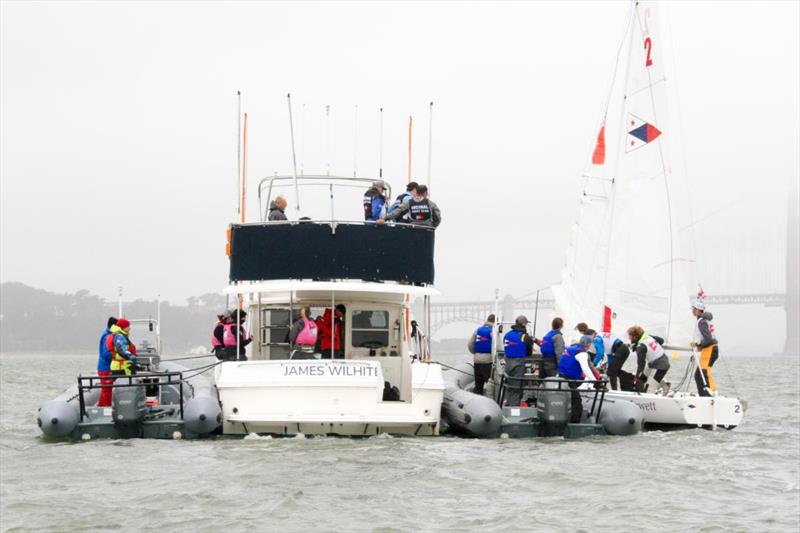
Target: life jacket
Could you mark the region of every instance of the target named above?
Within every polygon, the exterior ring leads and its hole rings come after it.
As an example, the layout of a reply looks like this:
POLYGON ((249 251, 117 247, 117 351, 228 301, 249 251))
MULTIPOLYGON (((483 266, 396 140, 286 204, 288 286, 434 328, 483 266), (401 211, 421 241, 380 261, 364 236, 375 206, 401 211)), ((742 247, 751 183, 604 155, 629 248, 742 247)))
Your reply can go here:
MULTIPOLYGON (((411 199, 414 197, 408 192, 400 194, 387 210, 387 214, 390 214, 406 201, 411 199)), ((407 221, 409 217, 407 212, 400 219, 404 221, 407 221)))
POLYGON ((651 336, 646 333, 644 333, 638 342, 647 348, 646 359, 646 363, 651 363, 656 360, 665 355, 665 352, 662 346, 651 336))
POLYGON ((565 350, 559 361, 557 369, 560 374, 569 379, 580 380, 584 379, 583 370, 576 356, 580 353, 586 351, 579 345, 573 345, 565 349, 565 350))
POLYGON ((477 329, 474 348, 476 353, 491 353, 492 343, 492 326, 485 325, 477 329))
POLYGON ((224 330, 224 325, 222 322, 218 322, 212 331, 211 338, 211 344, 213 348, 216 348, 224 346, 223 342, 218 339, 215 334, 216 328, 221 325, 223 326, 223 332, 224 330))
POLYGON ((431 219, 432 213, 429 200, 426 198, 419 200, 412 198, 409 202, 409 216, 412 221, 426 221, 431 219))
MULTIPOLYGON (((106 337, 106 348, 111 355, 110 370, 115 371, 124 370, 129 376, 130 374, 131 361, 118 353, 115 342, 117 335, 121 335, 128 343, 129 346, 133 346, 121 330, 115 331, 113 327, 111 332, 106 337)), ((134 351, 128 350, 130 352, 135 355, 135 347, 134 351)))
POLYGON ((527 347, 522 338, 527 334, 522 331, 511 329, 513 330, 508 331, 504 337, 504 352, 506 358, 518 358, 527 357, 527 347))
MULTIPOLYGON (((237 344, 237 340, 236 336, 233 331, 233 327, 237 325, 234 323, 229 323, 223 325, 223 346, 228 347, 235 347, 237 344)), ((247 332, 244 326, 240 326, 241 330, 242 338, 248 338, 247 332)))
POLYGON ((612 333, 608 332, 601 333, 601 337, 604 347, 605 354, 611 354, 614 346, 618 341, 622 343, 621 339, 612 333))
POLYGON ((559 330, 554 329, 549 332, 543 337, 541 342, 540 349, 542 356, 547 357, 555 357, 556 354, 553 339, 554 335, 562 333, 559 330))
POLYGON ((109 371, 112 358, 112 354, 107 347, 107 338, 112 335, 110 329, 106 328, 101 335, 99 346, 98 362, 97 367, 97 371, 109 371))
POLYGON ((295 340, 295 345, 313 346, 317 343, 318 331, 317 326, 315 322, 305 317, 300 317, 304 325, 302 330, 298 334, 295 340))
POLYGON ((341 322, 335 320, 330 309, 326 309, 322 318, 317 321, 316 323, 318 331, 317 335, 321 342, 320 347, 322 351, 329 351, 331 348, 331 335, 333 330, 333 348, 337 350, 341 349, 341 322))
POLYGON ((364 195, 363 200, 363 204, 365 220, 376 220, 373 216, 373 204, 374 200, 379 200, 383 202, 382 209, 385 209, 385 198, 378 190, 374 188, 369 188, 364 195))
POLYGON ((711 338, 716 344, 715 328, 711 320, 706 317, 704 312, 704 314, 697 318, 694 327, 694 341, 700 343, 703 339, 699 326, 701 320, 706 320, 711 338))

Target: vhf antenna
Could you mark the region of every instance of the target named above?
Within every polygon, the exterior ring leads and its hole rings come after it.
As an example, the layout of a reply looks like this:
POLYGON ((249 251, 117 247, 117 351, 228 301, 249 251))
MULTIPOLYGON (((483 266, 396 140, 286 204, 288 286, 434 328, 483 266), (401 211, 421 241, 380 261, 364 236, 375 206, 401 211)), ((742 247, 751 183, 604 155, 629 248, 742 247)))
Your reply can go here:
POLYGON ((295 189, 296 209, 299 215, 300 208, 299 195, 299 189, 297 175, 297 165, 295 147, 291 100, 291 96, 289 92, 287 95, 287 101, 289 116, 289 120, 293 165, 293 177, 295 189))

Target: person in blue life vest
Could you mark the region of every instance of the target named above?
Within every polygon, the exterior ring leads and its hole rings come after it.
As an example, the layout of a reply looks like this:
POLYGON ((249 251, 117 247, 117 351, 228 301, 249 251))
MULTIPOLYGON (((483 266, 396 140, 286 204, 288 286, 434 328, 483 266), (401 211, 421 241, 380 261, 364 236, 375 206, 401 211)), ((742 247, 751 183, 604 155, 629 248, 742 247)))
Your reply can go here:
MULTIPOLYGON (((505 375, 514 378, 524 378, 526 366, 532 359, 534 340, 527 332, 526 328, 529 322, 523 314, 516 318, 515 323, 505 335, 503 340, 504 346, 505 368, 505 375)), ((507 393, 506 397, 508 406, 519 406, 522 394, 522 382, 518 379, 507 382, 507 393)))
POLYGON ((112 360, 112 354, 106 343, 107 338, 111 333, 111 329, 117 322, 116 317, 109 317, 107 323, 107 327, 101 334, 99 345, 97 369, 97 375, 106 378, 100 380, 101 386, 101 391, 97 406, 100 407, 110 407, 112 404, 112 390, 111 385, 114 381, 108 377, 112 376, 110 367, 112 360))
POLYGON ((552 320, 551 327, 553 328, 538 342, 542 357, 540 362, 539 377, 543 379, 556 376, 558 358, 564 351, 565 347, 565 343, 563 335, 561 331, 563 327, 563 319, 557 317, 552 320))
POLYGON ((576 344, 571 345, 565 349, 558 363, 558 372, 559 376, 565 379, 570 380, 568 384, 571 390, 571 408, 570 423, 579 423, 583 410, 581 396, 578 390, 582 386, 578 381, 598 379, 599 375, 595 375, 595 371, 591 368, 589 361, 589 355, 587 351, 592 344, 593 340, 590 335, 583 335, 576 344))
POLYGON ((469 341, 468 348, 473 357, 473 363, 475 383, 473 393, 480 395, 484 395, 484 385, 491 377, 493 364, 492 343, 492 334, 495 323, 495 314, 490 314, 483 325, 476 329, 469 341))
POLYGON ((428 189, 426 185, 422 184, 417 186, 415 195, 411 198, 402 204, 390 214, 385 217, 386 222, 401 220, 404 216, 408 215, 410 223, 415 225, 436 228, 441 224, 441 212, 437 205, 428 198, 428 189))
POLYGON ((579 322, 574 329, 578 331, 581 336, 588 335, 592 337, 592 343, 587 351, 591 356, 592 365, 595 367, 599 367, 605 355, 604 345, 600 337, 595 330, 589 328, 587 324, 583 322, 579 322))
POLYGON ((670 362, 662 346, 663 339, 647 333, 639 326, 632 326, 627 331, 633 349, 637 355, 637 369, 634 377, 638 392, 647 392, 647 385, 648 375, 644 373, 645 365, 650 369, 656 370, 653 378, 660 388, 654 393, 667 395, 671 385, 664 379, 670 367, 670 362))
POLYGON ((382 220, 386 213, 386 199, 385 195, 386 187, 386 183, 382 180, 377 180, 372 183, 371 188, 366 191, 363 197, 363 203, 364 217, 365 221, 377 221, 382 220))
POLYGON ((125 318, 118 318, 115 324, 111 326, 109 335, 106 338, 106 346, 112 357, 110 365, 110 369, 112 376, 120 376, 118 375, 131 376, 137 371, 137 358, 135 354, 135 347, 130 340, 130 329, 131 325, 130 321, 125 318))
MULTIPOLYGON (((406 191, 397 196, 394 202, 387 208, 387 216, 391 214, 399 207, 406 202, 411 200, 415 196, 417 195, 418 182, 412 181, 406 185, 406 191)), ((407 212, 404 216, 399 219, 399 222, 407 223, 411 221, 407 212)))

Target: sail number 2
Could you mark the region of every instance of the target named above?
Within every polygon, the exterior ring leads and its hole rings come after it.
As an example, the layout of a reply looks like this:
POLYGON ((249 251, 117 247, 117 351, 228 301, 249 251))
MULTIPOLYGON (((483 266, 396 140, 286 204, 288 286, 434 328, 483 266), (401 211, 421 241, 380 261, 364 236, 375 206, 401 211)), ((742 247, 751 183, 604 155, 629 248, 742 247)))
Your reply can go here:
POLYGON ((650 67, 653 63, 651 58, 652 46, 652 40, 649 34, 649 28, 648 21, 651 15, 651 11, 649 7, 647 7, 644 12, 644 16, 643 20, 644 24, 644 47, 646 51, 646 56, 645 67, 650 67))

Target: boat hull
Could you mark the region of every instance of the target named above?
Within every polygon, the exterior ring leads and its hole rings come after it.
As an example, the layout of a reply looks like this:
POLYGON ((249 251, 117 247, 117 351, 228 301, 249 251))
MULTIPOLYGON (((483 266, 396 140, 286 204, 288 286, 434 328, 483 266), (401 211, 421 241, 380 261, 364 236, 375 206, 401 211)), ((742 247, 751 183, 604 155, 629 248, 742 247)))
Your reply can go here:
POLYGON ((367 436, 385 433, 403 435, 438 435, 442 400, 444 388, 440 365, 416 362, 411 365, 412 379, 410 401, 383 401, 384 381, 380 365, 377 361, 359 360, 321 360, 299 361, 276 360, 267 361, 227 362, 216 368, 216 384, 222 406, 223 434, 267 434, 284 435, 307 434, 328 434, 348 436, 367 436))

